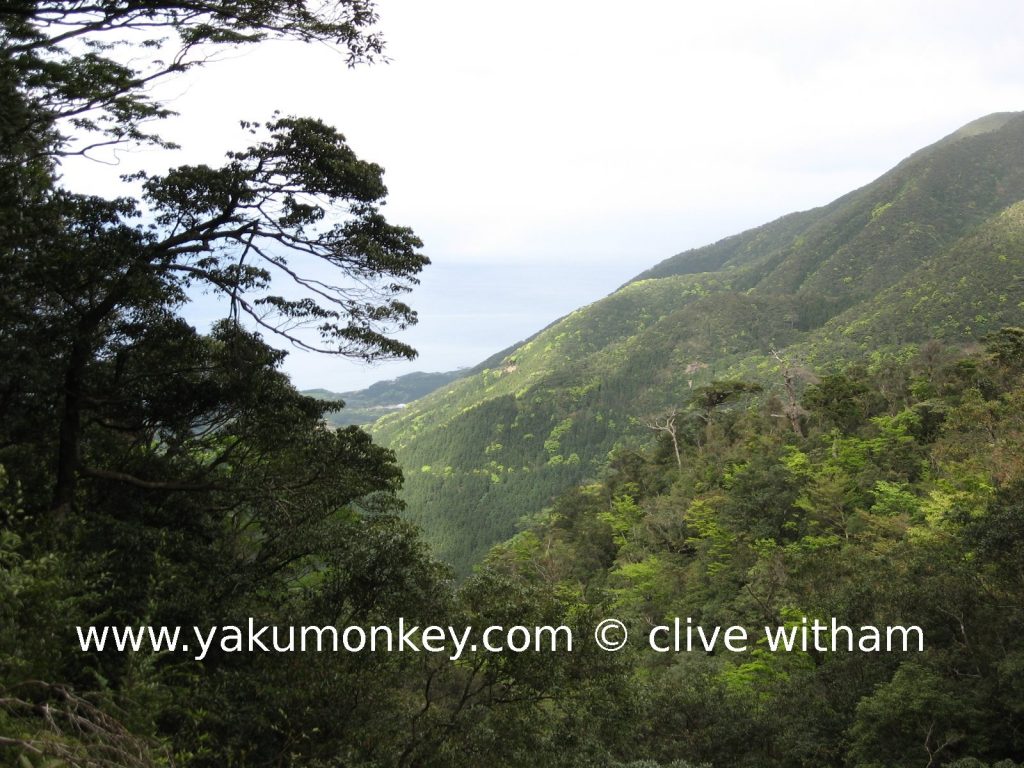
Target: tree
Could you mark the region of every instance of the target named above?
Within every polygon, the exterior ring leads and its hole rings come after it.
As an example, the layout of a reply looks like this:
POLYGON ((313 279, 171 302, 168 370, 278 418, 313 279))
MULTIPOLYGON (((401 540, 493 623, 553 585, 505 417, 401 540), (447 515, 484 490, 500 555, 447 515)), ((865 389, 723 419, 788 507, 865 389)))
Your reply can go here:
MULTIPOLYGON (((146 207, 128 198, 109 200, 75 194, 57 186, 53 160, 109 142, 163 141, 143 125, 169 113, 149 100, 145 88, 152 81, 196 65, 198 53, 211 44, 246 44, 273 36, 342 43, 352 64, 381 52, 381 39, 367 29, 376 19, 371 3, 353 0, 319 8, 278 0, 268 2, 174 3, 23 3, 0 12, 4 35, 0 57, 9 116, 0 135, 0 183, 15 194, 0 214, 0 274, 16 291, 4 301, 5 328, 0 347, 16 363, 0 379, 4 418, 34 414, 19 432, 53 436, 52 508, 64 516, 73 502, 80 467, 82 422, 106 420, 96 390, 99 369, 138 342, 158 318, 169 322, 192 286, 206 286, 227 296, 232 323, 248 322, 302 348, 368 360, 415 356, 415 350, 390 335, 416 321, 415 312, 397 297, 410 290, 428 259, 417 251, 423 245, 410 230, 389 224, 378 209, 386 194, 381 167, 358 159, 335 129, 311 118, 277 117, 265 124, 242 123, 255 140, 248 149, 231 153, 223 167, 179 167, 162 176, 139 175, 146 207), (171 61, 128 66, 113 59, 118 46, 103 37, 133 32, 174 34, 179 47, 171 61), (42 398, 60 402, 55 412, 38 407, 42 398), (95 137, 83 149, 82 137, 95 137)), ((149 37, 136 43, 143 51, 161 47, 149 37)))
POLYGON ((134 141, 166 142, 143 128, 145 123, 170 114, 168 108, 152 102, 145 88, 156 81, 203 63, 212 46, 252 44, 271 38, 324 42, 346 48, 349 65, 372 60, 383 52, 383 39, 371 29, 378 19, 372 0, 344 0, 314 5, 293 0, 211 0, 207 2, 158 2, 123 0, 57 2, 53 0, 13 0, 0 7, 3 42, 0 59, 5 80, 3 134, 7 151, 21 141, 23 153, 62 156, 87 153, 98 146, 134 141), (118 54, 127 50, 131 54, 126 64, 118 54))
MULTIPOLYGON (((748 395, 762 391, 761 384, 736 380, 716 380, 707 385, 694 389, 688 403, 688 407, 691 413, 703 423, 703 431, 707 434, 707 429, 711 424, 715 413, 727 404, 737 402, 748 395)), ((704 449, 698 438, 698 449, 704 449)))
POLYGON ((682 463, 677 434, 676 421, 678 414, 674 409, 661 416, 654 416, 642 422, 644 426, 657 432, 663 432, 668 434, 671 440, 678 469, 682 470, 682 463))
POLYGON ((771 414, 775 417, 784 417, 788 420, 793 433, 800 437, 804 436, 802 420, 806 417, 807 412, 800 404, 797 388, 799 379, 804 379, 816 384, 818 379, 812 372, 799 365, 794 365, 776 349, 771 347, 771 356, 780 364, 786 398, 781 414, 771 414))
POLYGON ((377 613, 412 616, 447 599, 445 573, 428 558, 413 529, 396 519, 401 474, 392 455, 358 429, 329 430, 321 419, 330 405, 299 395, 278 368, 285 354, 269 346, 260 332, 300 347, 365 360, 415 356, 414 350, 391 336, 417 319, 402 299, 428 261, 412 231, 389 223, 379 211, 387 192, 380 167, 357 158, 336 129, 312 118, 275 116, 265 123, 244 122, 248 146, 230 154, 220 167, 188 166, 125 180, 140 195, 106 199, 65 189, 58 175, 60 159, 112 143, 167 145, 157 127, 169 110, 149 99, 148 85, 203 62, 215 45, 237 46, 279 36, 343 46, 352 64, 381 54, 372 3, 355 0, 320 5, 286 0, 61 3, 7 2, 0 9, 0 273, 7 287, 0 302, 0 560, 16 566, 0 586, 5 595, 0 653, 0 731, 13 718, 17 740, 0 742, 0 763, 44 741, 75 766, 116 759, 115 746, 158 736, 195 765, 266 764, 284 754, 309 763, 388 730, 380 721, 405 716, 401 661, 315 665, 305 674, 252 659, 166 657, 141 661, 127 654, 74 652, 72 627, 105 620, 115 625, 220 623, 248 615, 285 623, 305 613, 355 622, 377 613), (198 333, 180 314, 190 290, 213 290, 226 297, 227 317, 208 334, 198 333), (84 741, 44 722, 87 699, 93 728, 84 741), (298 703, 314 683, 325 692, 321 708, 298 703), (28 678, 45 681, 29 701, 18 686, 28 678), (285 718, 280 702, 295 699, 285 718), (105 718, 120 710, 123 724, 105 718))
POLYGON ((706 423, 710 422, 711 418, 715 411, 725 404, 736 401, 749 394, 760 392, 762 388, 759 384, 735 380, 729 381, 715 381, 705 386, 695 389, 690 400, 690 406, 696 411, 698 416, 706 423))
POLYGON ((820 381, 807 388, 801 402, 818 422, 823 431, 837 429, 846 434, 853 433, 873 412, 877 396, 864 381, 866 374, 862 371, 853 369, 848 372, 823 376, 820 381))

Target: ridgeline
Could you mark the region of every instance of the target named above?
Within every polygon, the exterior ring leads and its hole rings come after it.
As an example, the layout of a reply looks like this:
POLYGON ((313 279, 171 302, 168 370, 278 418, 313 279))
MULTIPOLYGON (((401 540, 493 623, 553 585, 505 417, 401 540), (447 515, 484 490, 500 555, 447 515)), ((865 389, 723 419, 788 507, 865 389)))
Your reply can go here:
POLYGON ((600 473, 614 447, 650 443, 653 432, 643 424, 670 410, 685 407, 695 392, 717 380, 741 379, 759 382, 771 395, 785 396, 784 367, 798 364, 821 373, 853 360, 900 359, 914 345, 930 339, 968 344, 1005 325, 1020 323, 1024 298, 1024 205, 1024 114, 999 112, 976 121, 911 156, 873 182, 822 207, 790 215, 710 245, 669 257, 606 298, 573 312, 506 354, 373 425, 374 439, 394 449, 407 476, 403 493, 411 518, 421 525, 436 553, 464 574, 492 545, 514 533, 520 517, 540 511, 560 492, 600 473))

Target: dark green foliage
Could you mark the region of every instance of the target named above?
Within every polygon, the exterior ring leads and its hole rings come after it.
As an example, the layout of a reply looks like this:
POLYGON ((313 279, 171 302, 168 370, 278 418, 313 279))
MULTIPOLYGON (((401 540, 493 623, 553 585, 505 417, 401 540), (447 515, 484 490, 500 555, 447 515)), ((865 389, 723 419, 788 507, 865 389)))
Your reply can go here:
POLYGON ((835 428, 841 432, 850 432, 870 416, 877 414, 880 403, 871 403, 872 396, 877 397, 877 393, 872 392, 864 380, 867 372, 863 369, 841 374, 833 374, 822 377, 818 383, 809 387, 801 400, 810 413, 810 419, 825 432, 835 428))
MULTIPOLYGON (((194 46, 286 37, 342 43, 357 60, 379 51, 372 5, 356 1, 318 7, 292 2, 188 3, 7 3, 0 11, 0 269, 7 287, 0 302, 0 603, 0 763, 27 765, 251 765, 314 764, 350 753, 369 763, 367 734, 407 725, 416 710, 404 693, 419 679, 399 656, 364 665, 362 658, 317 657, 309 665, 215 652, 200 662, 188 655, 77 651, 76 625, 241 625, 250 616, 267 623, 352 622, 404 614, 413 620, 454 610, 445 572, 427 557, 412 528, 395 517, 401 475, 390 453, 356 428, 331 431, 322 422, 327 405, 297 393, 277 369, 284 356, 245 326, 242 318, 301 344, 364 359, 415 354, 387 334, 416 318, 398 299, 427 262, 410 230, 390 225, 377 210, 386 193, 379 166, 357 159, 336 130, 315 119, 276 117, 265 125, 247 124, 253 142, 219 167, 180 167, 161 177, 143 176, 146 216, 137 200, 79 195, 60 186, 54 163, 94 142, 163 142, 143 125, 168 113, 148 99, 147 83, 189 67, 194 46), (199 334, 177 314, 189 287, 200 284, 227 295, 233 312, 209 334, 199 334), (155 40, 141 43, 128 66, 115 54, 127 29, 169 36, 179 52, 167 63, 155 40), (335 271, 331 283, 318 283, 286 262, 289 252, 320 260, 335 271), (273 270, 298 285, 285 293, 269 283, 273 270), (294 330, 312 324, 312 337, 294 330)), ((401 727, 382 752, 400 752, 409 737, 401 727)))

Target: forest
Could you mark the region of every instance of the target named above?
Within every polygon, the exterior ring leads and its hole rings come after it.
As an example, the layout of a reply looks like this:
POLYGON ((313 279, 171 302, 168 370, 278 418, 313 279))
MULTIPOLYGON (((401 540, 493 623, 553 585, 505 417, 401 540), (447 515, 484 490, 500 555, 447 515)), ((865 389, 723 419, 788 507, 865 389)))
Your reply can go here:
POLYGON ((649 425, 715 379, 737 379, 774 387, 784 386, 779 351, 821 373, 835 373, 854 360, 877 365, 884 358, 908 359, 919 345, 935 339, 950 344, 974 342, 1004 326, 1020 325, 1024 294, 1024 154, 1024 114, 1000 113, 981 118, 914 154, 876 180, 821 207, 794 214, 663 261, 604 298, 571 313, 456 382, 374 422, 369 428, 379 442, 394 449, 407 474, 402 496, 435 551, 464 575, 496 543, 515 533, 518 519, 545 505, 551 497, 598 474, 617 445, 641 446, 652 437, 649 425))
POLYGON ((315 117, 274 115, 243 123, 245 142, 218 165, 188 165, 126 177, 123 197, 106 198, 66 188, 60 163, 108 145, 171 147, 159 131, 169 108, 153 100, 148 85, 204 65, 210 53, 284 39, 340 45, 354 66, 385 55, 369 0, 316 5, 286 0, 15 2, 0 6, 0 414, 0 764, 25 768, 606 766, 610 768, 805 767, 1020 768, 1024 760, 1024 344, 1018 301, 1021 226, 1018 118, 1001 115, 923 158, 947 196, 917 195, 929 176, 891 177, 881 185, 900 199, 886 208, 869 192, 660 266, 594 308, 579 311, 421 402, 469 391, 489 397, 436 409, 410 408, 408 432, 327 423, 336 403, 300 394, 282 370, 283 344, 364 361, 415 356, 394 334, 418 320, 406 297, 430 262, 416 233, 385 218, 383 168, 356 155, 338 130, 315 117), (391 626, 404 623, 468 628, 473 644, 456 659, 445 653, 157 651, 82 650, 76 627, 391 626), (804 623, 920 627, 924 648, 871 652, 842 649, 654 652, 645 641, 656 627, 688 618, 704 626, 796 629, 804 623), (867 265, 880 285, 810 277, 837 252, 845 242, 897 232, 888 264, 867 265), (485 626, 565 626, 579 642, 556 651, 490 652, 482 643, 485 626), (221 294, 228 316, 203 333, 185 315, 195 290, 221 294), (463 497, 443 535, 464 537, 445 552, 420 505, 463 497), (618 618, 636 641, 613 653, 590 641, 597 623, 618 618), (839 241, 820 218, 861 222, 839 241), (902 337, 895 319, 912 303, 922 307, 902 337), (963 313, 933 292, 955 283, 963 313), (418 432, 431 436, 433 447, 409 449, 418 432), (664 359, 674 373, 656 371, 644 361, 664 359), (333 269, 329 284, 309 265, 333 269))

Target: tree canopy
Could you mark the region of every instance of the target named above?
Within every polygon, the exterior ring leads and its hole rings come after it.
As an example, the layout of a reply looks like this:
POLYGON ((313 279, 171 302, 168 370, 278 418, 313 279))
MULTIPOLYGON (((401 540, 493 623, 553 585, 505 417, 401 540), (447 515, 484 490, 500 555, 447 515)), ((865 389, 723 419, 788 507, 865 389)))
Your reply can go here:
MULTIPOLYGON (((379 209, 387 193, 380 166, 358 159, 337 130, 316 119, 277 116, 265 123, 243 122, 252 145, 230 154, 222 167, 181 166, 159 176, 142 173, 129 180, 141 185, 142 198, 100 199, 63 188, 57 176, 59 158, 109 142, 163 142, 147 126, 169 112, 149 99, 147 84, 201 62, 199 52, 213 45, 244 45, 275 36, 345 45, 352 63, 371 59, 382 50, 372 5, 358 1, 319 6, 290 2, 216 3, 102 3, 18 3, 0 12, 3 24, 4 124, 0 133, 0 184, 8 196, 0 214, 0 250, 4 281, 14 289, 2 300, 5 320, 0 346, 12 364, 2 378, 5 419, 51 445, 54 509, 71 505, 82 459, 85 424, 123 433, 129 427, 111 412, 125 407, 124 397, 97 397, 98 391, 122 380, 129 358, 145 358, 149 378, 181 376, 176 360, 146 353, 147 346, 189 333, 177 314, 191 291, 211 289, 227 297, 230 323, 243 322, 299 347, 366 360, 414 356, 414 350, 391 335, 416 321, 415 312, 398 297, 410 290, 428 259, 419 252, 422 243, 409 229, 388 223, 379 209), (169 63, 158 58, 169 50, 177 51, 169 63), (133 55, 127 65, 122 48, 127 45, 133 55)), ((167 429, 159 421, 148 424, 151 437, 167 429)))

